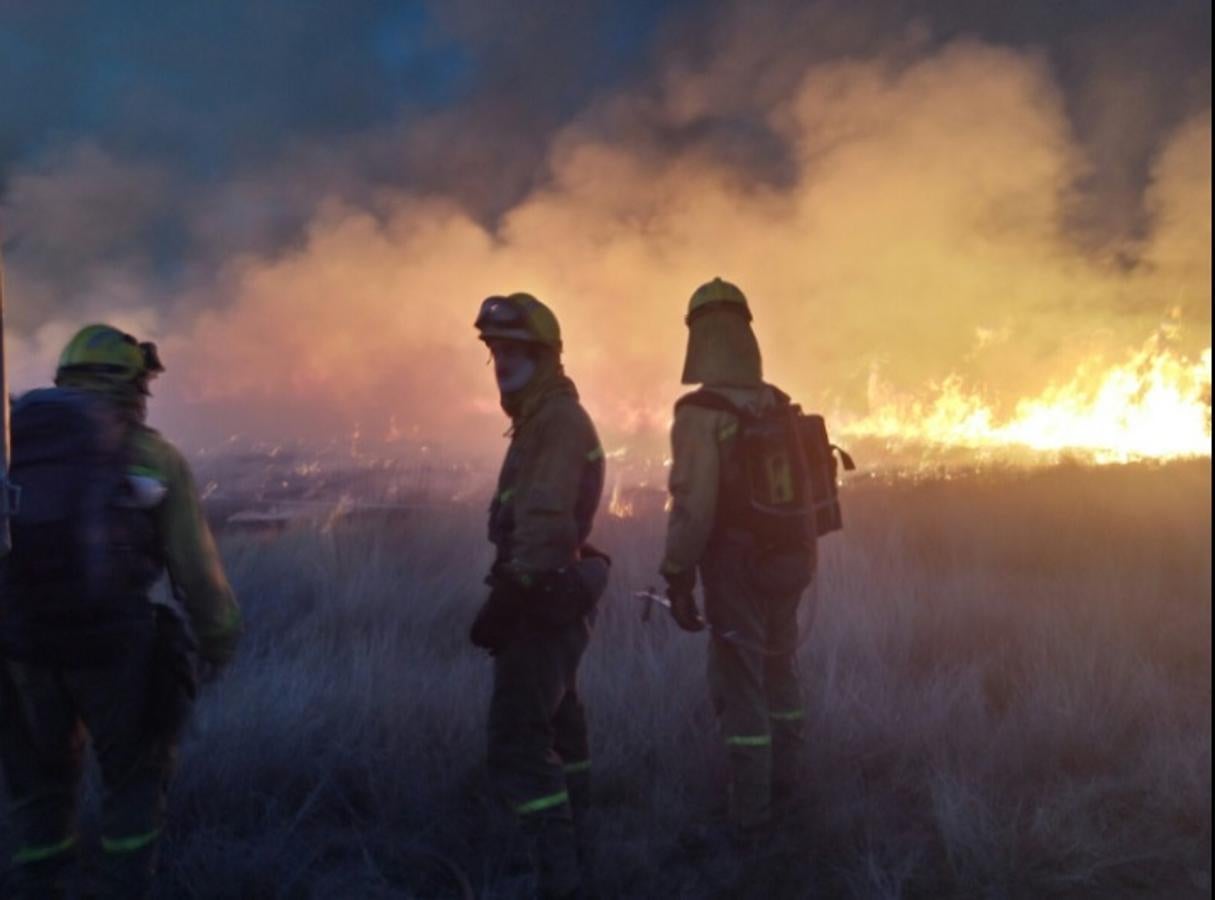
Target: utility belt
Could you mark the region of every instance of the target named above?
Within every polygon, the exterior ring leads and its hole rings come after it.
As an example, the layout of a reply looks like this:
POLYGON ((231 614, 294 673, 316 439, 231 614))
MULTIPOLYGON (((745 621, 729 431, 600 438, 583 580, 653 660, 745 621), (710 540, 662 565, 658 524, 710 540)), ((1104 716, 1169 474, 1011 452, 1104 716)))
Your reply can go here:
POLYGON ((607 586, 611 563, 610 557, 586 543, 579 550, 577 559, 563 568, 533 576, 533 584, 525 586, 501 572, 505 562, 498 561, 485 581, 491 588, 491 603, 509 611, 511 617, 519 621, 528 621, 541 627, 562 627, 573 624, 592 615, 607 586))

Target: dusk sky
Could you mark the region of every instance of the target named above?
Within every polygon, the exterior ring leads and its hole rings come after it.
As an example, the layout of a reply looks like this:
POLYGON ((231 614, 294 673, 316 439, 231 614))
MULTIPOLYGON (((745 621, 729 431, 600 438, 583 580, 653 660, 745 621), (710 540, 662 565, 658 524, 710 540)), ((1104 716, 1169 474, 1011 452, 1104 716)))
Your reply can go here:
POLYGON ((379 2, 29 3, 0 0, 0 209, 14 387, 45 382, 62 340, 85 321, 110 320, 161 342, 168 371, 157 387, 156 421, 198 446, 232 435, 317 437, 352 428, 472 443, 501 432, 500 412, 470 323, 487 293, 529 289, 554 307, 567 330, 567 366, 614 442, 662 431, 679 388, 684 304, 697 283, 721 274, 751 295, 769 377, 820 408, 863 417, 885 396, 930 397, 952 378, 1002 410, 1150 348, 1192 365, 1210 345, 1211 4, 1203 2, 731 2, 379 2))

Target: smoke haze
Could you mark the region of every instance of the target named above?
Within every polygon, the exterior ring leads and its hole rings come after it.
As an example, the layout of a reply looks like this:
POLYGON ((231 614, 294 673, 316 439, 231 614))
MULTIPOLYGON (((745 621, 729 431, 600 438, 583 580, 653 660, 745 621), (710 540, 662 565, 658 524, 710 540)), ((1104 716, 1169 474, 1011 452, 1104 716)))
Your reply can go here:
MULTIPOLYGON (((809 405, 845 416, 866 414, 875 382, 912 395, 956 374, 1005 409, 1095 358, 1119 362, 1158 333, 1186 357, 1210 346, 1211 147, 1209 36, 1196 43, 1191 29, 1209 19, 1209 6, 1184 3, 1058 23, 1066 38, 1048 45, 1048 25, 1029 16, 976 20, 968 5, 932 5, 935 15, 888 16, 884 5, 719 4, 705 17, 674 3, 660 15, 630 6, 608 50, 597 27, 607 4, 556 21, 527 11, 502 38, 507 6, 453 4, 407 26, 414 80, 432 93, 401 89, 398 103, 353 86, 347 70, 321 69, 300 91, 351 90, 353 108, 342 118, 282 112, 271 148, 256 143, 258 92, 291 91, 289 83, 260 84, 235 120, 233 145, 190 161, 131 149, 105 129, 6 151, 3 201, 14 385, 44 382, 62 341, 84 320, 108 319, 161 342, 169 371, 157 385, 156 417, 172 434, 209 444, 230 435, 323 437, 352 429, 481 447, 503 427, 484 353, 470 325, 482 296, 527 289, 554 307, 565 329, 566 362, 610 444, 657 446, 679 390, 687 296, 715 274, 737 282, 750 296, 768 377, 809 405)), ((195 121, 187 130, 204 145, 218 140, 195 121)))

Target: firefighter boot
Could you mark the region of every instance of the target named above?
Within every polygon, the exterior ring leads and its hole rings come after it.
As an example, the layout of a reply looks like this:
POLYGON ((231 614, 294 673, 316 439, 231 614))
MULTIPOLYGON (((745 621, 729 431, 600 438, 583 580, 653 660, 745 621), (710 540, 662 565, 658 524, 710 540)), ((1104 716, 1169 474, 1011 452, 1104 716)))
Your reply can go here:
POLYGON ((578 844, 573 822, 569 818, 540 818, 528 824, 528 831, 536 873, 536 895, 542 900, 572 900, 581 896, 582 878, 578 855, 578 844))

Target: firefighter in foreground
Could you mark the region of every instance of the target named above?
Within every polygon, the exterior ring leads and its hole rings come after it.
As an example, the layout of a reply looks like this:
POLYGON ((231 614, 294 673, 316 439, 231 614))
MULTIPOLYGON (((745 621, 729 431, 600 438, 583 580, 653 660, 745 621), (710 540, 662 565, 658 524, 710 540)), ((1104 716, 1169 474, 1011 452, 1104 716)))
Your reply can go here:
POLYGON ((703 386, 677 402, 672 432, 671 506, 662 568, 675 623, 688 632, 705 628, 694 597, 698 571, 703 585, 705 613, 713 628, 709 649, 709 682, 729 761, 728 825, 731 838, 748 844, 772 823, 774 795, 785 798, 797 784, 805 711, 795 660, 798 603, 815 572, 816 542, 808 481, 797 429, 797 409, 782 392, 762 381, 761 357, 745 295, 734 285, 716 278, 694 291, 686 317, 689 333, 682 383, 703 386))
POLYGON ((609 560, 587 544, 604 483, 604 455, 594 428, 560 362, 562 346, 558 322, 549 308, 527 293, 485 299, 475 325, 491 353, 502 407, 512 421, 509 445, 489 514, 489 537, 497 552, 487 583, 491 593, 472 625, 470 639, 494 656, 494 685, 490 708, 488 762, 494 785, 512 808, 529 845, 541 897, 577 896, 586 864, 583 823, 589 799, 591 761, 584 712, 577 688, 577 668, 589 641, 596 603, 606 584, 609 560))
POLYGON ((201 510, 188 464, 170 443, 144 424, 150 379, 163 370, 154 347, 107 325, 92 325, 76 334, 61 353, 54 387, 32 391, 18 399, 12 412, 13 448, 12 481, 22 488, 21 505, 12 520, 13 550, 0 569, 0 750, 17 845, 5 896, 52 898, 64 895, 66 877, 77 855, 77 804, 87 736, 97 757, 103 782, 100 859, 91 896, 134 898, 150 896, 176 745, 196 689, 196 657, 213 671, 230 661, 241 627, 240 614, 201 510), (174 608, 151 601, 149 590, 166 568, 175 596, 187 615, 193 633, 174 608))

